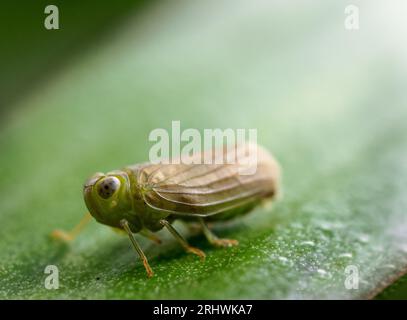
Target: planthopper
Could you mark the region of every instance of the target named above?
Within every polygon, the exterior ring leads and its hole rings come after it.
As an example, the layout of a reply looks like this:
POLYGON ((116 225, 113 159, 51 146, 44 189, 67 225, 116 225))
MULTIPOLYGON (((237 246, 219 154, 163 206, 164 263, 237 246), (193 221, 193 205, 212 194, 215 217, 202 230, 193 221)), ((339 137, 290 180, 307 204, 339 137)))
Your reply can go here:
POLYGON ((177 219, 189 222, 199 222, 205 237, 213 246, 226 247, 237 245, 238 240, 218 238, 209 228, 207 223, 229 220, 247 213, 260 204, 272 200, 278 193, 280 181, 280 169, 276 160, 264 148, 252 143, 244 143, 233 147, 227 146, 180 158, 162 164, 146 163, 133 165, 106 173, 96 173, 85 182, 83 189, 84 200, 90 213, 70 232, 56 230, 52 233, 53 237, 65 240, 72 240, 91 216, 98 222, 126 232, 134 248, 141 259, 149 277, 153 275, 146 256, 133 234, 138 233, 158 243, 159 239, 154 233, 165 227, 187 252, 194 254, 204 260, 206 254, 199 249, 191 246, 172 224, 177 219))

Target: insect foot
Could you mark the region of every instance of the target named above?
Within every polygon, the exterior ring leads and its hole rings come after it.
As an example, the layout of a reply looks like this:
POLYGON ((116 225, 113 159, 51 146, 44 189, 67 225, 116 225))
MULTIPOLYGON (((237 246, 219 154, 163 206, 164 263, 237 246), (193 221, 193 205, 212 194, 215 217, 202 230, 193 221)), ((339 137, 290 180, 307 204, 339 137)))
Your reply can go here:
POLYGON ((92 220, 92 215, 91 217, 90 213, 86 213, 79 223, 71 230, 70 231, 66 231, 58 229, 55 230, 50 234, 51 238, 61 241, 66 242, 70 242, 74 240, 85 226, 92 220))
POLYGON ((147 260, 143 260, 143 264, 147 273, 147 277, 150 278, 154 276, 154 273, 149 265, 147 260))
POLYGON ((66 242, 71 242, 73 239, 72 235, 69 233, 62 230, 57 229, 57 230, 52 231, 51 235, 50 233, 51 238, 59 241, 66 242))
POLYGON ((202 262, 204 262, 206 257, 206 254, 201 250, 197 248, 191 246, 187 246, 189 247, 186 247, 186 251, 189 253, 195 254, 195 255, 199 256, 202 262))
POLYGON ((237 246, 239 244, 238 240, 230 239, 214 239, 213 241, 212 239, 212 244, 217 247, 228 247, 237 246))

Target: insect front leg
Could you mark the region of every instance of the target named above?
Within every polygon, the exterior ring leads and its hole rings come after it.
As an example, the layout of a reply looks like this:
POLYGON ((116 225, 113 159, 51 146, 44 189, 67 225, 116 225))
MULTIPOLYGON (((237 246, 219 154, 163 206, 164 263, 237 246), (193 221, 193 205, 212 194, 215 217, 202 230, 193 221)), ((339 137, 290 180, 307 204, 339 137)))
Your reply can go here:
POLYGON ((70 231, 66 231, 57 229, 55 230, 51 233, 51 237, 55 239, 60 240, 67 242, 69 242, 75 239, 76 237, 80 232, 90 221, 92 217, 90 213, 86 213, 79 223, 71 230, 70 231))
POLYGON ((208 227, 204 220, 205 219, 199 218, 200 223, 202 227, 204 235, 211 244, 218 247, 229 247, 233 246, 238 245, 238 241, 233 239, 226 239, 218 238, 208 227))
POLYGON ((140 246, 134 237, 127 220, 124 219, 120 221, 120 224, 124 230, 125 230, 128 235, 131 242, 132 242, 133 246, 140 257, 146 270, 147 274, 148 277, 152 277, 154 273, 153 272, 148 262, 147 258, 142 250, 140 246))
POLYGON ((177 240, 183 247, 188 253, 192 253, 200 257, 202 261, 204 261, 206 256, 204 252, 201 250, 197 248, 190 246, 189 244, 176 230, 167 220, 160 220, 160 223, 167 228, 170 232, 177 240))

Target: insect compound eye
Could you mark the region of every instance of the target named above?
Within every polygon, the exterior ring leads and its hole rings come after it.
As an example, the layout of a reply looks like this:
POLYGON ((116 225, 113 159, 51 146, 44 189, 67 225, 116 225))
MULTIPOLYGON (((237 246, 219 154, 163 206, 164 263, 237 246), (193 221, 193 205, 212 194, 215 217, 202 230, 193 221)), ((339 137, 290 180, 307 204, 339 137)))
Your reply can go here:
POLYGON ((98 183, 97 187, 97 191, 100 197, 104 199, 107 199, 111 197, 120 187, 120 181, 118 178, 111 176, 104 178, 98 183))

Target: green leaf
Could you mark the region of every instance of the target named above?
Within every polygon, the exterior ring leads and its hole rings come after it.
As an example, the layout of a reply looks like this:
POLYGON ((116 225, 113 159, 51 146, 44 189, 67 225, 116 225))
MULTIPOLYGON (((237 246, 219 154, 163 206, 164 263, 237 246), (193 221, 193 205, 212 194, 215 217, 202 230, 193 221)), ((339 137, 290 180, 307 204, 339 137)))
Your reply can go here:
POLYGON ((407 151, 406 64, 402 29, 390 27, 394 24, 406 25, 403 19, 376 20, 386 5, 364 4, 363 26, 357 31, 347 31, 343 25, 345 3, 329 4, 323 1, 295 6, 262 2, 255 6, 246 1, 193 3, 186 1, 151 5, 123 22, 122 26, 56 73, 49 72, 48 78, 7 110, 2 122, 0 141, 0 226, 0 298, 127 298, 131 299, 258 298, 264 299, 371 298, 400 276, 407 264, 407 151), (217 235, 240 240, 240 246, 229 249, 213 249, 201 235, 193 233, 180 223, 174 224, 193 244, 208 253, 205 263, 185 253, 166 232, 159 232, 165 243, 158 246, 138 237, 156 275, 149 280, 128 239, 93 221, 72 244, 66 245, 50 240, 49 233, 56 228, 70 229, 79 221, 86 210, 82 197, 82 183, 94 172, 105 171, 148 160, 149 134, 155 128, 171 129, 171 120, 180 120, 182 128, 257 128, 259 142, 272 152, 282 165, 284 196, 271 208, 259 208, 245 217, 214 227, 217 235), (47 290, 44 286, 46 265, 56 265, 59 270, 59 290, 47 290), (359 289, 346 289, 347 266, 357 266, 359 273, 359 289), (378 39, 384 27, 392 37, 378 39))
POLYGON ((405 300, 407 293, 407 276, 405 275, 403 276, 388 287, 384 289, 381 293, 376 296, 375 299, 382 300, 405 300))

